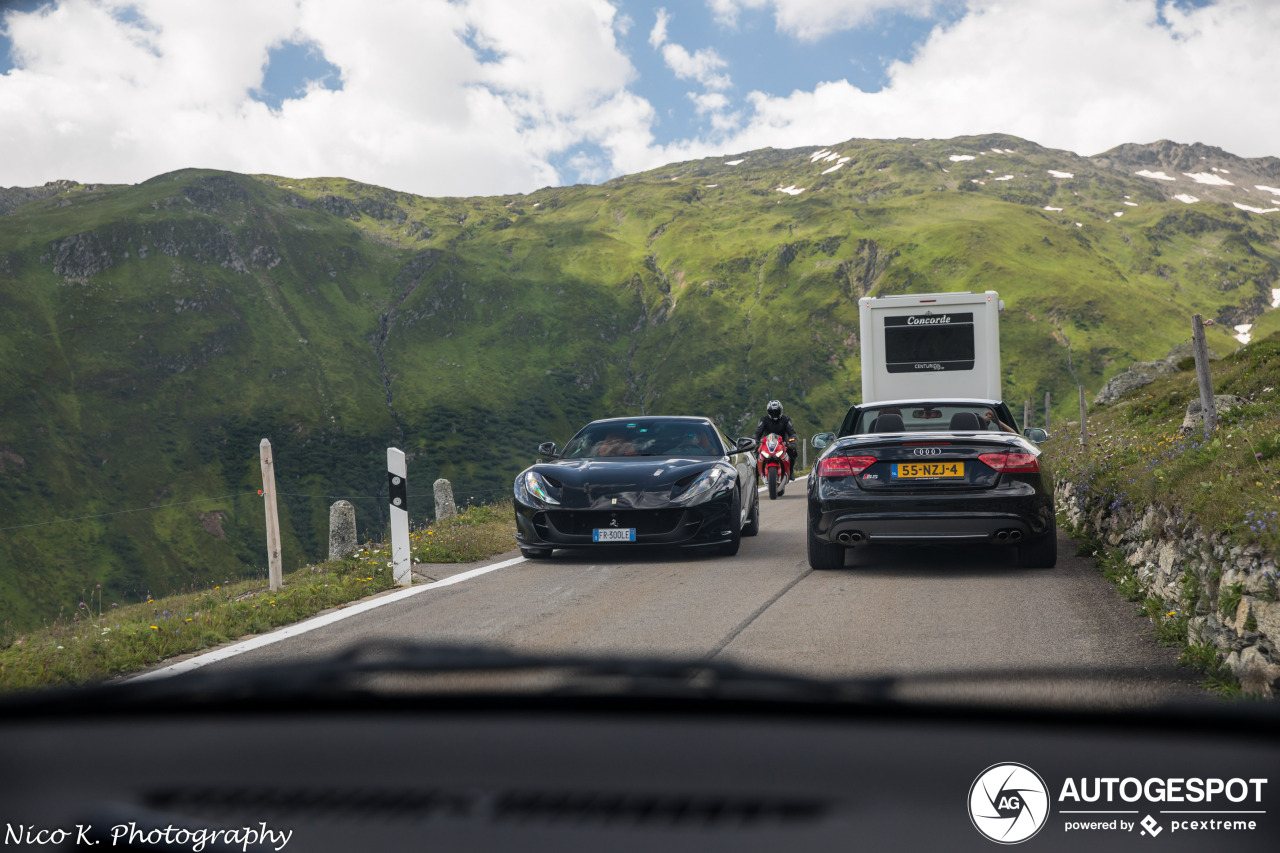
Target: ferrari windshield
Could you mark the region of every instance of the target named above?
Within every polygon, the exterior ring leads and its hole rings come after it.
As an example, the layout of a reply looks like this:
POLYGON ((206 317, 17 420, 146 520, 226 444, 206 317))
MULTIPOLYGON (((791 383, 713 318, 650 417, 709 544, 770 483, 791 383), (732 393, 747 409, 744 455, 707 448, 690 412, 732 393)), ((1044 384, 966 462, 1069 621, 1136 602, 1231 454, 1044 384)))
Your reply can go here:
POLYGON ((633 456, 671 456, 720 457, 726 453, 717 431, 709 423, 693 420, 643 418, 631 420, 613 420, 589 424, 570 440, 562 454, 563 458, 587 458, 633 456))

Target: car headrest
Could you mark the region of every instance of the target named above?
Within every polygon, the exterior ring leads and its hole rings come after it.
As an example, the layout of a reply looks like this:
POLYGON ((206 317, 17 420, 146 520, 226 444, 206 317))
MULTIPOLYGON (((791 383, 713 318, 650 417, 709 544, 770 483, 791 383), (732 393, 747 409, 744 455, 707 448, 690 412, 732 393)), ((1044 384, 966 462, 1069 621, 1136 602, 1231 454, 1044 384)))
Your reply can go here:
POLYGON ((874 427, 874 431, 878 433, 900 432, 904 431, 904 423, 901 416, 896 414, 881 414, 875 423, 874 427))
POLYGON ((952 431, 978 431, 984 428, 977 415, 971 412, 958 412, 951 417, 948 429, 952 431))

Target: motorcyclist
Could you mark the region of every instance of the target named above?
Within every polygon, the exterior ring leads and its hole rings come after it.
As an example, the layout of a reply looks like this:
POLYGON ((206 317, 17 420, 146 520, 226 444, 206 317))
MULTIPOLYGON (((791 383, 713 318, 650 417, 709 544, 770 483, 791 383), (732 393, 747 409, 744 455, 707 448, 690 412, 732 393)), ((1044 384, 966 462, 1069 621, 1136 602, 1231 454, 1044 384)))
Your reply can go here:
POLYGON ((783 414, 782 404, 777 400, 771 400, 766 407, 766 413, 760 420, 755 430, 754 439, 758 446, 763 436, 770 434, 776 434, 782 437, 786 444, 791 474, 790 479, 795 480, 796 459, 798 452, 797 445, 798 437, 791 418, 783 414))

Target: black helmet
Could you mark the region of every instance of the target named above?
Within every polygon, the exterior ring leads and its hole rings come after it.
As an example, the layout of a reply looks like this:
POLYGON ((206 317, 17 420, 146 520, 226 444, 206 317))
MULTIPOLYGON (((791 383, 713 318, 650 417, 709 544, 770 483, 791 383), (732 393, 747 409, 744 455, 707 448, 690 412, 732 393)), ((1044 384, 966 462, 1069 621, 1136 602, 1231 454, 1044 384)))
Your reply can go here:
POLYGON ((771 400, 767 406, 767 412, 770 417, 774 419, 781 418, 783 411, 782 404, 777 400, 771 400))

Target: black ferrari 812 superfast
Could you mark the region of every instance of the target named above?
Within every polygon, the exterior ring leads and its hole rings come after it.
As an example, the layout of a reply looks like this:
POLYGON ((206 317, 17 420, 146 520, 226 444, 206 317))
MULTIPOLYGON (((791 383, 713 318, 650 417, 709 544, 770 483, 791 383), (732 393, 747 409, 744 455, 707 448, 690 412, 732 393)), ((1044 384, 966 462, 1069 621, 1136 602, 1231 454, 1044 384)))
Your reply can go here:
POLYGON ((753 439, 743 438, 731 443, 709 419, 697 417, 650 416, 601 420, 586 425, 559 451, 551 441, 541 445, 538 452, 549 459, 522 471, 514 483, 517 541, 524 557, 545 558, 556 548, 633 548, 646 545, 712 549, 730 556, 738 551, 741 537, 755 535, 759 525, 759 497, 753 439))

